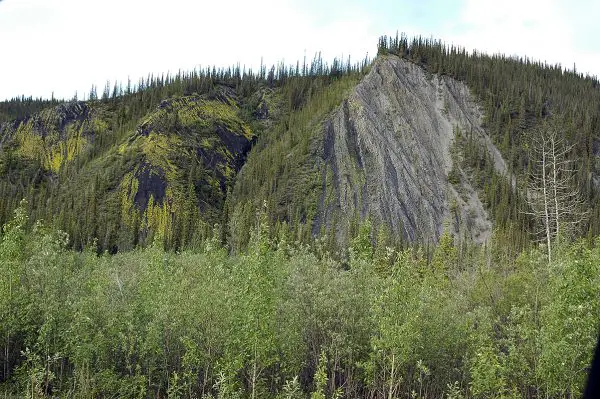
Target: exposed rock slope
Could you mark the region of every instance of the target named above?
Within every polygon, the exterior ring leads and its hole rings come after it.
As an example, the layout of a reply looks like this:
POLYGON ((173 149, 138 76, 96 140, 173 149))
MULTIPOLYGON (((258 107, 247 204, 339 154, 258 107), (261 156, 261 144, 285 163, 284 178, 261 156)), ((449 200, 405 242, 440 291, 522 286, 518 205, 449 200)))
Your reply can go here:
POLYGON ((324 123, 323 158, 324 162, 322 199, 313 231, 317 232, 325 226, 336 230, 340 241, 345 239, 344 221, 359 216, 372 218, 375 222, 387 224, 395 234, 401 234, 408 240, 436 240, 446 228, 455 233, 466 234, 476 241, 485 241, 491 229, 491 223, 482 205, 464 173, 460 172, 463 178, 454 187, 448 181, 448 174, 452 167, 451 146, 457 129, 477 135, 487 147, 501 172, 505 169, 503 160, 480 127, 481 113, 467 87, 462 83, 445 76, 429 75, 417 65, 393 56, 377 58, 369 72, 343 103, 324 123))

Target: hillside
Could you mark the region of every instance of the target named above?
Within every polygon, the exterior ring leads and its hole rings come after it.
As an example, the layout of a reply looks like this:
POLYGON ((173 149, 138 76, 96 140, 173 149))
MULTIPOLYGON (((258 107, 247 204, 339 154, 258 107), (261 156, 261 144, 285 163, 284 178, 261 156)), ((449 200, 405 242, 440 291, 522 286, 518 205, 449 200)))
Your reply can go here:
POLYGON ((292 125, 266 133, 257 143, 265 142, 254 150, 236 182, 232 196, 233 210, 229 217, 233 248, 239 247, 235 228, 245 231, 264 200, 274 221, 285 221, 299 237, 327 235, 330 245, 339 244, 343 248, 349 237, 356 234, 361 220, 368 218, 390 243, 436 241, 444 231, 479 242, 484 241, 493 229, 507 234, 509 246, 521 247, 539 238, 540 221, 531 216, 530 199, 532 178, 541 171, 534 156, 536 136, 553 123, 569 149, 566 155, 572 171, 565 179, 571 191, 580 193, 587 218, 570 231, 571 237, 597 234, 598 228, 597 144, 599 135, 597 102, 600 98, 597 82, 550 66, 500 56, 470 55, 458 48, 446 48, 440 43, 402 37, 394 39, 382 39, 379 56, 362 79, 347 90, 337 106, 328 106, 326 117, 320 114, 298 126, 292 125), (303 139, 295 142, 292 137, 301 131, 303 139), (590 102, 582 103, 582 98, 590 98, 590 102))
POLYGON ((594 236, 600 230, 597 159, 599 145, 600 97, 597 80, 526 60, 472 53, 434 41, 401 37, 381 39, 378 57, 370 64, 325 66, 319 58, 309 65, 263 69, 256 74, 234 69, 204 71, 140 81, 137 88, 106 87, 101 99, 92 91, 90 101, 59 104, 22 99, 3 104, 4 113, 21 116, 0 126, 0 222, 6 222, 22 197, 28 200, 32 219, 43 219, 67 232, 75 249, 96 243, 98 250, 126 250, 159 239, 168 248, 195 247, 219 225, 220 237, 235 251, 244 249, 258 210, 266 206, 274 236, 284 233, 305 242, 322 235, 333 246, 342 247, 357 233, 360 222, 368 219, 390 244, 436 242, 445 231, 473 242, 486 242, 493 230, 505 232, 518 249, 537 237, 538 221, 529 215, 531 178, 539 170, 532 156, 536 134, 551 121, 569 145, 567 156, 577 167, 568 180, 571 189, 580 192, 587 218, 569 234, 594 236), (28 106, 34 113, 22 116, 28 106))
MULTIPOLYGON (((171 248, 198 242, 217 223, 222 223, 222 212, 227 190, 244 161, 257 134, 249 124, 255 122, 260 127, 259 117, 244 116, 235 91, 227 86, 215 85, 211 93, 176 96, 163 100, 134 122, 120 120, 128 107, 120 102, 71 102, 48 108, 29 117, 1 125, 2 171, 3 178, 1 186, 3 216, 9 215, 19 198, 27 198, 35 218, 42 218, 69 232, 75 246, 80 248, 96 239, 101 248, 113 250, 131 248, 136 245, 145 245, 158 238, 171 248)), ((267 89, 253 94, 264 97, 272 95, 267 89)))
POLYGON ((87 102, 75 101, 49 106, 34 114, 0 124, 0 194, 0 219, 4 223, 22 198, 27 198, 32 220, 42 219, 69 233, 73 247, 80 249, 95 242, 98 249, 114 252, 147 245, 158 239, 168 248, 195 247, 212 232, 214 225, 226 226, 227 195, 256 138, 285 119, 304 112, 304 102, 318 91, 328 92, 326 88, 338 81, 345 82, 360 74, 361 65, 349 65, 326 70, 317 58, 310 66, 304 66, 307 75, 281 67, 275 79, 275 68, 263 75, 242 75, 241 71, 210 70, 186 77, 178 76, 167 81, 150 78, 147 83, 141 82, 137 92, 115 88, 112 97, 108 94, 87 102))

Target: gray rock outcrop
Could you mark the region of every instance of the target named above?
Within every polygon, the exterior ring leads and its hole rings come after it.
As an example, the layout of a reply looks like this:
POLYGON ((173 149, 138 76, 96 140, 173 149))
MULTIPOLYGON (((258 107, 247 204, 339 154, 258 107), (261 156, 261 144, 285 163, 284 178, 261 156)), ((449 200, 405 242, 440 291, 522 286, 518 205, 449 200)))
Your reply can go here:
POLYGON ((500 173, 505 170, 504 161, 481 127, 481 112, 465 84, 448 77, 427 73, 421 67, 395 56, 377 58, 369 72, 334 113, 324 121, 323 156, 323 190, 317 218, 314 224, 315 233, 324 227, 335 229, 340 241, 345 240, 347 221, 358 216, 363 219, 369 217, 376 223, 382 223, 390 227, 393 233, 400 234, 408 241, 436 241, 445 229, 455 234, 465 235, 477 242, 485 241, 491 232, 491 222, 475 191, 462 170, 460 183, 453 185, 448 182, 448 174, 452 167, 451 148, 457 129, 476 135, 481 143, 487 147, 500 173))

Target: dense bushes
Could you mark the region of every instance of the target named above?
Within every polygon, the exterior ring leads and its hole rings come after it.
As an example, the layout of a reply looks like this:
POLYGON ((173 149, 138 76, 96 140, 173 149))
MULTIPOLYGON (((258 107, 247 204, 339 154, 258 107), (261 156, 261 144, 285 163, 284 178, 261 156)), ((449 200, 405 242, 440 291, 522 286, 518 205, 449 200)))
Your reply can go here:
POLYGON ((596 336, 600 303, 600 249, 577 244, 564 248, 549 266, 540 250, 520 254, 517 259, 502 255, 502 248, 456 248, 447 235, 429 255, 416 248, 402 252, 369 246, 368 225, 353 242, 348 263, 341 264, 322 250, 288 243, 285 235, 275 242, 267 238, 265 220, 252 230, 248 251, 233 257, 215 240, 208 240, 200 252, 169 253, 156 246, 115 255, 96 256, 95 251, 74 252, 65 249, 67 237, 59 232, 46 230, 40 225, 26 232, 26 214, 19 208, 14 219, 4 227, 0 249, 0 333, 2 390, 37 396, 94 397, 271 397, 275 398, 326 397, 418 398, 503 397, 571 397, 581 392, 596 336))

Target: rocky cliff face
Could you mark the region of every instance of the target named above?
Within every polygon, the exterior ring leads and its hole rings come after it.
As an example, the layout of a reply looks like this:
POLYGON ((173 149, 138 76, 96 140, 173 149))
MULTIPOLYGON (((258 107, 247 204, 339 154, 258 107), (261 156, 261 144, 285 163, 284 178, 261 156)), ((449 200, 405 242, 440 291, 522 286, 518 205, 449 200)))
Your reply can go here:
POLYGON ((448 174, 453 165, 450 149, 457 130, 474 134, 488 149, 501 173, 505 170, 504 162, 481 128, 481 113, 467 87, 463 84, 448 77, 428 74, 417 65, 393 56, 377 58, 371 70, 336 111, 324 123, 322 192, 318 215, 313 231, 317 232, 324 227, 335 229, 341 241, 345 239, 344 222, 357 216, 371 218, 374 222, 387 224, 393 232, 409 240, 436 240, 446 230, 468 236, 479 242, 486 240, 491 230, 491 224, 487 214, 464 173, 459 171, 462 178, 454 186, 448 182, 448 174))

